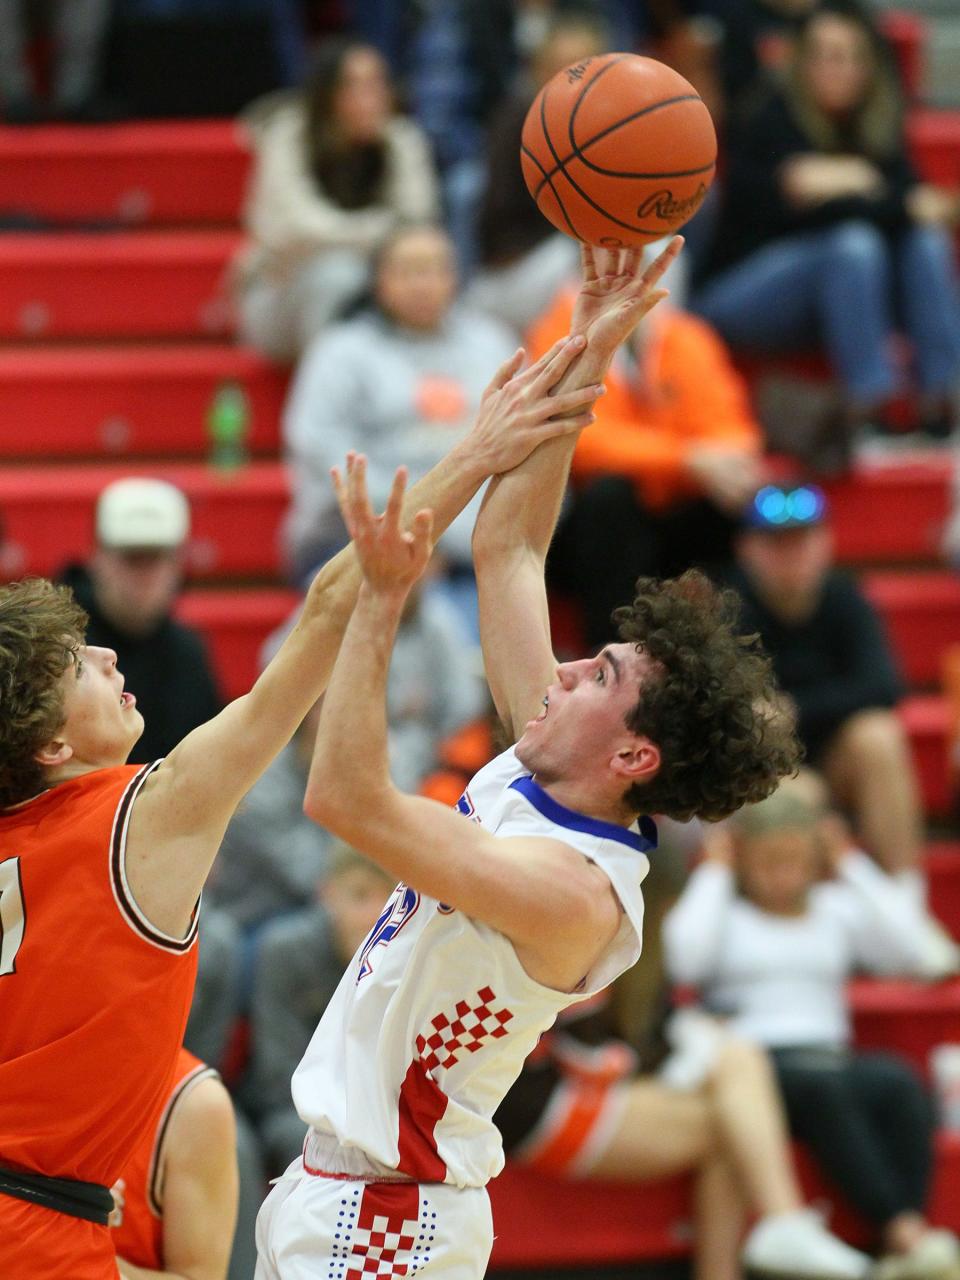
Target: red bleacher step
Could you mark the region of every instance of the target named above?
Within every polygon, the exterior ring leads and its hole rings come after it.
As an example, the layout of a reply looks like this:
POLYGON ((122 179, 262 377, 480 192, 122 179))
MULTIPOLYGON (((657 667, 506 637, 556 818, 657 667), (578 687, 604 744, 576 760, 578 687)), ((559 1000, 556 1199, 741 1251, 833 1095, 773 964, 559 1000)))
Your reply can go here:
POLYGON ((928 1076, 930 1051, 941 1043, 960 1043, 960 978, 944 982, 928 984, 904 980, 859 979, 851 983, 848 992, 853 1015, 856 1044, 862 1048, 886 1050, 899 1053, 912 1062, 924 1076, 928 1076))
POLYGON ((227 699, 233 699, 248 691, 259 673, 261 647, 271 632, 286 622, 301 599, 300 593, 280 588, 243 590, 227 589, 189 590, 179 599, 176 611, 178 618, 199 630, 206 639, 217 674, 220 687, 227 699))
POLYGON ((6 526, 7 540, 0 550, 0 570, 8 577, 26 574, 54 575, 69 561, 85 557, 92 547, 94 507, 98 493, 111 481, 127 475, 157 476, 180 486, 191 500, 192 521, 187 564, 193 577, 275 576, 280 570, 278 530, 290 496, 285 468, 278 462, 255 462, 237 471, 222 473, 202 464, 5 467, 0 470, 0 509, 6 526))
MULTIPOLYGON (((633 1183, 558 1179, 509 1162, 501 1175, 489 1184, 495 1235, 490 1270, 586 1267, 595 1270, 604 1264, 664 1260, 688 1255, 693 1231, 692 1180, 686 1177, 633 1183)), ((960 1134, 942 1132, 937 1137, 936 1164, 929 1216, 935 1224, 960 1230, 960 1134)), ((797 1152, 804 1189, 810 1201, 830 1203, 838 1199, 813 1172, 805 1153, 797 1152)), ((848 1239, 865 1244, 869 1234, 843 1205, 829 1222, 848 1239)))
POLYGON ((906 131, 909 149, 921 176, 927 181, 954 189, 960 186, 960 112, 947 110, 915 109, 909 112, 906 123, 906 131))
POLYGON ((52 126, 27 130, 0 127, 0 212, 21 212, 51 220, 116 222, 129 225, 216 224, 236 223, 241 208, 251 159, 246 133, 235 121, 130 123, 101 127, 52 126))
POLYGON ((900 706, 900 714, 908 733, 919 777, 924 805, 927 812, 936 815, 944 815, 950 812, 952 805, 952 792, 948 769, 947 746, 949 723, 949 709, 946 699, 938 695, 915 695, 904 700, 900 706))
POLYGON ((246 389, 250 408, 249 446, 255 451, 275 453, 279 444, 279 421, 286 384, 286 373, 250 350, 226 346, 166 346, 150 347, 92 347, 0 349, 0 458, 88 458, 92 456, 202 455, 208 446, 204 421, 212 398, 223 381, 237 381, 246 389))
POLYGON ((231 327, 227 291, 227 268, 243 239, 233 231, 193 231, 90 234, 10 234, 0 238, 0 339, 103 338, 174 338, 221 335, 231 327))
MULTIPOLYGON (((960 842, 943 841, 928 844, 925 854, 925 865, 929 888, 929 900, 932 911, 956 939, 960 939, 960 842)), ((960 1025, 956 1036, 960 1043, 960 1025)))
POLYGON ((848 562, 906 562, 922 560, 940 560, 940 539, 950 508, 950 486, 952 475, 952 458, 945 452, 941 456, 872 465, 860 464, 852 474, 827 486, 831 501, 832 520, 839 559, 848 562))
POLYGON ((946 571, 886 571, 869 572, 862 575, 861 582, 869 598, 881 614, 904 676, 912 684, 937 684, 942 676, 942 653, 949 645, 960 643, 960 576, 946 571))

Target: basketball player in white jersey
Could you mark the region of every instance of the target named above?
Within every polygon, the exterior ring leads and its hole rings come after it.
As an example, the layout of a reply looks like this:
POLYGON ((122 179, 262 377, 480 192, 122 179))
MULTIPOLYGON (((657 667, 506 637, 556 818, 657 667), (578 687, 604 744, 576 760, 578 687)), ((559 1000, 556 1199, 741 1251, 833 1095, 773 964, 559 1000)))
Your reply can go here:
MULTIPOLYGON (((268 1197, 258 1221, 258 1280, 358 1280, 425 1273, 450 1280, 479 1280, 493 1241, 485 1183, 503 1167, 502 1146, 491 1117, 537 1040, 562 1008, 597 992, 639 957, 643 907, 640 889, 657 836, 650 811, 719 817, 768 793, 797 760, 790 724, 771 711, 775 698, 766 661, 734 636, 725 602, 700 578, 650 588, 630 611, 630 637, 590 659, 557 667, 550 648, 542 568, 572 451, 540 448, 525 465, 493 482, 476 534, 484 653, 497 707, 517 743, 476 775, 455 810, 396 790, 388 774, 385 692, 391 650, 406 596, 431 554, 431 514, 421 510, 406 533, 400 523, 405 478, 399 474, 383 517, 369 509, 362 457, 348 458, 346 479, 334 479, 364 579, 324 703, 304 809, 402 881, 344 976, 293 1079, 293 1101, 310 1127, 303 1151, 268 1197), (648 694, 662 741, 642 725, 648 694), (675 712, 687 716, 685 726, 670 727, 675 712)), ((641 277, 639 252, 611 257, 605 274, 597 275, 590 252, 576 319, 588 347, 560 388, 596 383, 623 337, 662 295, 654 287, 680 246, 676 243, 641 277)))

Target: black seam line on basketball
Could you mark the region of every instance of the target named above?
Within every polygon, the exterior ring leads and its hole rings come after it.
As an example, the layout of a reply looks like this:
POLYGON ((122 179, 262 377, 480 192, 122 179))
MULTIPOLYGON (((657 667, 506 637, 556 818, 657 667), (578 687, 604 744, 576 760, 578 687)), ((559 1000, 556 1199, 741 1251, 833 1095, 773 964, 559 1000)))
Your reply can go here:
POLYGON ((648 173, 627 173, 602 169, 588 160, 583 152, 619 128, 648 113, 683 101, 700 100, 697 94, 680 96, 657 103, 621 120, 605 129, 579 146, 570 139, 574 150, 561 160, 551 145, 551 149, 557 161, 557 167, 548 172, 544 170, 544 181, 535 194, 535 198, 542 186, 572 159, 577 158, 588 167, 603 175, 630 178, 650 179, 687 176, 693 176, 698 173, 705 172, 715 167, 716 160, 700 168, 684 171, 648 173))
MULTIPOLYGON (((546 86, 541 95, 541 124, 544 138, 556 162, 556 167, 548 174, 541 164, 541 170, 544 174, 544 178, 534 195, 535 201, 539 196, 540 192, 546 183, 550 183, 552 192, 557 196, 551 180, 556 173, 562 170, 565 161, 561 161, 553 145, 547 129, 544 110, 547 93, 546 86)), ((623 60, 623 54, 597 69, 595 73, 580 89, 577 100, 578 105, 584 95, 596 82, 607 71, 623 60)))
MULTIPOLYGON (((581 239, 568 214, 550 178, 545 178, 544 182, 538 188, 538 196, 545 185, 549 186, 557 202, 559 208, 570 230, 570 234, 577 239, 581 239)), ((545 174, 543 166, 538 159, 525 145, 521 144, 521 150, 541 172, 545 174)), ((540 210, 542 215, 547 216, 540 210)))
MULTIPOLYGON (((634 223, 625 223, 622 218, 616 218, 601 205, 596 204, 578 183, 574 182, 567 170, 563 168, 563 176, 581 199, 586 201, 591 208, 619 227, 623 227, 630 232, 658 239, 669 234, 669 227, 639 227, 634 223)), ((564 217, 567 221, 567 227, 571 227, 571 233, 578 239, 584 239, 573 225, 570 216, 564 207, 556 187, 553 186, 553 179, 547 174, 547 181, 564 217)), ((542 118, 540 123, 544 125, 544 136, 547 140, 547 144, 556 160, 557 154, 547 132, 547 125, 542 118)), ((547 173, 536 156, 529 156, 542 174, 547 173)), ((544 104, 540 101, 540 115, 543 116, 544 104)), ((537 191, 542 191, 545 184, 541 183, 537 191)), ((560 171, 554 168, 554 174, 560 171)))
MULTIPOLYGON (((584 239, 578 232, 557 191, 551 177, 547 177, 547 181, 572 235, 578 239, 584 239)), ((542 132, 548 147, 556 162, 560 161, 548 131, 545 116, 546 92, 542 95, 540 111, 542 132)), ((543 165, 538 165, 541 169, 543 165)))
MULTIPOLYGON (((643 109, 608 127, 593 138, 586 141, 581 147, 575 142, 574 133, 576 116, 586 95, 586 88, 578 99, 571 113, 568 125, 569 142, 577 159, 595 172, 609 176, 620 176, 630 178, 660 178, 690 176, 713 167, 715 160, 708 165, 692 170, 669 173, 622 173, 601 168, 587 159, 585 153, 588 147, 608 136, 623 126, 645 115, 666 107, 687 101, 700 101, 698 94, 680 95, 654 104, 643 109)), ((563 165, 567 164, 571 156, 564 160, 563 165)))

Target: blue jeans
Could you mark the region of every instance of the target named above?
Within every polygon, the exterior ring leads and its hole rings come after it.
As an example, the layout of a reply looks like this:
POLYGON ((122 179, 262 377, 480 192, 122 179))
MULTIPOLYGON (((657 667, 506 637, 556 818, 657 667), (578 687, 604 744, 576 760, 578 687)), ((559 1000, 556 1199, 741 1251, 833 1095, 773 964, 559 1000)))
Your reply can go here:
POLYGON ((891 354, 891 338, 899 322, 912 341, 918 385, 929 395, 949 394, 960 376, 960 304, 951 242, 945 230, 914 225, 891 240, 866 221, 852 220, 827 229, 787 237, 770 243, 708 282, 693 301, 692 308, 713 324, 732 347, 777 353, 825 344, 831 363, 851 399, 866 404, 879 403, 896 391, 897 373, 891 354))

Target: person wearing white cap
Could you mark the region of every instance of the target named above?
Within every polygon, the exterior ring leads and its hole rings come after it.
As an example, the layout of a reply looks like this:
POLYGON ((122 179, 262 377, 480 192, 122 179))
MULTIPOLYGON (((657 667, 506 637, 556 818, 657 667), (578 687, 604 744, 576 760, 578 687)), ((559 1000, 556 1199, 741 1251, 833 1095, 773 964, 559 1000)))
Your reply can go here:
POLYGON ((182 552, 191 526, 187 497, 175 486, 160 479, 132 477, 110 483, 99 495, 95 518, 96 547, 87 565, 70 564, 60 577, 90 616, 86 642, 115 650, 130 687, 135 690, 146 727, 130 758, 134 763, 145 763, 166 755, 186 734, 218 713, 222 700, 202 635, 172 618, 172 611, 182 580, 182 552))

